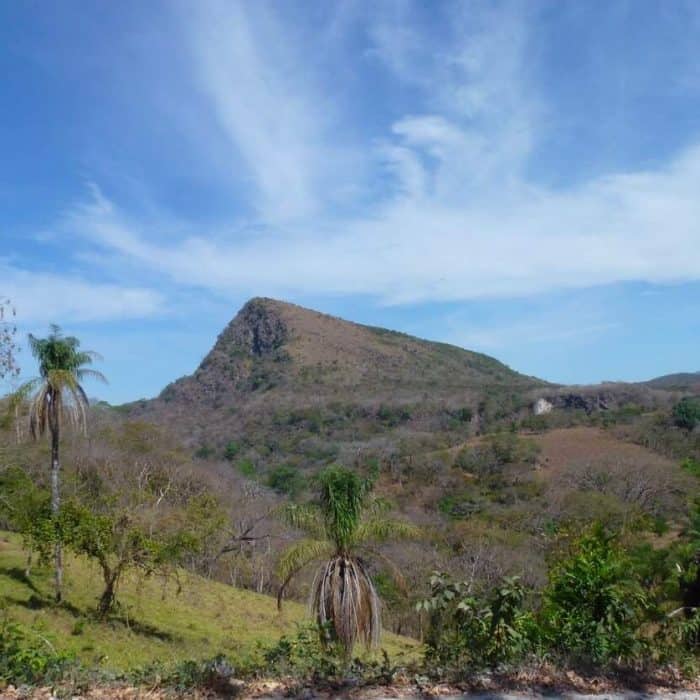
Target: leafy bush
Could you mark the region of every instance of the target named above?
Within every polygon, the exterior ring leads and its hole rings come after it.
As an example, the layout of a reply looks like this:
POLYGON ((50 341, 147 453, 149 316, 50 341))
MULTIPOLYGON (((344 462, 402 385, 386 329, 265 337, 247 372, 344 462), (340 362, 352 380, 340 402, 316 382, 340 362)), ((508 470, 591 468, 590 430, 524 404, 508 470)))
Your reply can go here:
POLYGON ((273 469, 269 474, 267 480, 268 486, 279 493, 284 493, 293 497, 297 495, 303 490, 304 484, 304 480, 301 474, 297 468, 291 465, 282 465, 273 469))
POLYGON ((692 397, 685 397, 673 407, 672 412, 674 423, 679 427, 689 431, 693 430, 700 422, 700 398, 692 397))
POLYGON ((243 459, 238 461, 237 467, 241 474, 249 478, 254 477, 256 473, 256 469, 254 463, 249 459, 243 459))
POLYGON ((276 644, 265 651, 265 660, 268 666, 267 670, 274 675, 291 676, 299 678, 312 678, 316 680, 326 680, 340 676, 346 665, 345 656, 339 644, 327 643, 328 634, 324 634, 316 625, 310 624, 298 625, 296 636, 283 636, 276 644))
POLYGON ((395 406, 381 405, 377 412, 377 417, 385 426, 394 427, 411 419, 411 411, 405 406, 395 406))
POLYGON ((57 652, 51 643, 37 632, 17 623, 4 619, 0 628, 0 679, 6 683, 27 683, 31 684, 59 679, 71 665, 75 663, 71 656, 57 652))
POLYGON ((695 477, 700 478, 700 460, 695 459, 690 456, 681 462, 681 468, 695 477))
POLYGON ((571 554, 550 571, 549 582, 543 593, 543 606, 541 612, 542 629, 547 645, 561 657, 605 666, 616 660, 630 660, 644 650, 640 632, 644 611, 648 604, 646 593, 631 574, 631 562, 613 537, 605 532, 601 526, 597 526, 576 543, 571 554))
POLYGON ((235 669, 231 662, 226 656, 220 654, 213 658, 204 661, 196 660, 184 660, 172 665, 165 665, 160 662, 155 662, 133 670, 127 674, 128 680, 136 685, 145 686, 170 688, 180 693, 191 691, 195 689, 206 692, 207 696, 212 695, 219 697, 234 697, 238 690, 235 678, 235 669))
POLYGON ((472 670, 514 661, 521 658, 531 650, 534 626, 532 614, 524 609, 525 589, 518 577, 504 577, 488 596, 480 598, 473 593, 471 584, 464 582, 454 582, 446 574, 435 572, 431 578, 431 596, 416 605, 418 612, 426 612, 429 617, 429 627, 426 643, 426 661, 435 674, 461 675, 472 670))
POLYGON ((339 643, 328 644, 329 631, 312 624, 298 625, 296 634, 292 636, 286 635, 264 652, 267 673, 273 676, 291 677, 314 683, 341 682, 377 684, 388 684, 392 682, 398 669, 393 666, 386 652, 382 652, 382 660, 352 659, 348 657, 339 643))
POLYGON ((514 433, 498 433, 489 437, 477 446, 463 448, 458 454, 455 462, 455 466, 482 477, 491 476, 502 472, 505 465, 521 462, 526 463, 533 463, 539 451, 537 444, 533 441, 520 438, 514 433))
POLYGON ((240 451, 241 448, 239 443, 233 440, 228 442, 224 450, 224 458, 230 461, 233 461, 240 451))
POLYGON ((210 458, 214 456, 215 450, 211 447, 207 445, 202 445, 195 451, 194 455, 197 459, 201 459, 205 460, 210 458))

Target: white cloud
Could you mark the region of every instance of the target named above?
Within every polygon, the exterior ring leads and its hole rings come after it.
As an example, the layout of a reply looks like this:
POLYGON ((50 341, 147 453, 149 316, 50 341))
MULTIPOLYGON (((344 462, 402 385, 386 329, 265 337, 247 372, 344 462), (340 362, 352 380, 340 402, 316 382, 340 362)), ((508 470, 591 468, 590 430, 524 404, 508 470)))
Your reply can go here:
POLYGON ((226 294, 369 294, 389 303, 523 296, 548 291, 639 280, 660 283, 700 279, 700 145, 689 145, 668 163, 652 170, 610 173, 567 189, 555 189, 528 180, 525 167, 538 142, 537 124, 545 103, 529 76, 529 16, 513 5, 455 5, 447 19, 451 33, 437 46, 426 38, 403 2, 367 22, 374 45, 369 54, 398 80, 423 94, 419 107, 387 124, 384 137, 366 147, 385 168, 373 203, 352 218, 324 205, 333 182, 327 163, 343 174, 347 162, 336 158, 343 136, 337 124, 334 144, 328 142, 332 121, 322 116, 324 104, 313 78, 313 61, 295 43, 300 37, 265 12, 270 5, 206 3, 191 20, 191 45, 202 87, 231 146, 241 150, 259 196, 260 225, 242 233, 224 222, 214 236, 182 221, 167 245, 154 243, 147 223, 135 219, 94 189, 90 198, 69 212, 69 229, 104 251, 163 274, 178 283, 226 294))
POLYGON ((174 281, 222 292, 256 290, 274 294, 297 293, 364 293, 378 296, 387 303, 517 296, 557 289, 578 288, 634 280, 662 283, 700 278, 700 199, 695 195, 700 187, 700 147, 688 150, 666 168, 656 172, 610 175, 572 191, 556 192, 524 185, 505 187, 487 199, 459 206, 429 198, 398 197, 368 218, 342 223, 326 222, 311 233, 290 229, 279 235, 267 232, 244 242, 218 243, 196 236, 164 248, 145 243, 145 233, 123 218, 113 205, 83 205, 72 220, 72 227, 94 242, 121 253, 170 276, 174 281))
POLYGON ((194 74, 202 92, 208 100, 214 119, 227 141, 232 174, 243 166, 243 174, 250 182, 260 217, 273 221, 285 220, 314 213, 320 204, 321 188, 328 185, 321 176, 331 174, 326 160, 333 149, 324 138, 330 111, 314 84, 313 71, 300 63, 298 43, 263 3, 217 2, 187 3, 183 16, 184 31, 192 54, 194 74))
POLYGON ((22 324, 60 322, 68 318, 71 323, 89 321, 103 321, 149 317, 163 310, 163 300, 161 295, 149 289, 134 287, 125 287, 113 284, 89 282, 80 278, 23 270, 0 260, 0 276, 4 295, 10 298, 17 311, 17 318, 22 324))

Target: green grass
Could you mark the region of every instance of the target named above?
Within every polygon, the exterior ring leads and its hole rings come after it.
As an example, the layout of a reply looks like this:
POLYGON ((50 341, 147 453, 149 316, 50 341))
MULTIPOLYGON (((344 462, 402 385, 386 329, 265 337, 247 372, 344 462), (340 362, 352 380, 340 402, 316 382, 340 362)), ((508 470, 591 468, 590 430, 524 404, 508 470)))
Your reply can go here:
MULTIPOLYGON (((279 615, 273 598, 208 580, 184 572, 180 574, 181 592, 173 580, 165 584, 160 578, 124 578, 119 595, 121 610, 106 622, 96 621, 94 611, 100 589, 101 578, 97 569, 84 559, 67 556, 65 576, 65 603, 58 607, 51 603, 52 572, 48 568, 34 567, 28 580, 24 574, 26 555, 17 536, 0 532, 0 604, 10 619, 29 625, 61 651, 72 653, 87 666, 106 670, 125 671, 156 661, 167 665, 181 660, 210 658, 220 653, 239 659, 253 658, 261 645, 269 646, 286 633, 294 633, 297 624, 305 619, 305 606, 288 601, 279 615)), ((402 654, 415 656, 417 642, 386 633, 383 646, 392 657, 402 654)))

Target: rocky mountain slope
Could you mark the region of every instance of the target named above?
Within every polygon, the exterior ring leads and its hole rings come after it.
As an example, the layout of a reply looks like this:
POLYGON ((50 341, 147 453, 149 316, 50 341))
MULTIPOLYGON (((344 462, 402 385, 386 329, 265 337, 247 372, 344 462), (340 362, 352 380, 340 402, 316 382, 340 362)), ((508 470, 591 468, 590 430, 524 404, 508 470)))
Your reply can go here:
POLYGON ((157 398, 125 406, 130 417, 166 425, 202 457, 243 455, 255 466, 291 462, 310 467, 341 457, 347 462, 353 455, 431 449, 457 444, 494 427, 521 420, 534 413, 558 410, 590 413, 617 409, 630 404, 647 409, 669 401, 667 393, 646 385, 611 384, 589 387, 563 387, 517 373, 492 357, 446 344, 427 341, 389 330, 360 325, 277 300, 256 297, 248 302, 219 336, 214 346, 194 373, 167 386, 157 398))
POLYGON ((297 434, 306 428, 312 435, 356 426, 354 442, 368 438, 368 423, 375 425, 369 432, 382 433, 402 425, 416 431, 431 431, 452 420, 475 427, 499 411, 497 404, 504 402, 515 407, 528 402, 530 391, 548 386, 545 382, 515 372, 493 358, 445 344, 430 342, 392 331, 359 325, 280 301, 258 298, 250 300, 221 334, 194 374, 168 385, 157 399, 132 404, 130 415, 167 424, 192 443, 221 449, 228 441, 258 432, 265 425, 276 435, 291 426, 297 434))

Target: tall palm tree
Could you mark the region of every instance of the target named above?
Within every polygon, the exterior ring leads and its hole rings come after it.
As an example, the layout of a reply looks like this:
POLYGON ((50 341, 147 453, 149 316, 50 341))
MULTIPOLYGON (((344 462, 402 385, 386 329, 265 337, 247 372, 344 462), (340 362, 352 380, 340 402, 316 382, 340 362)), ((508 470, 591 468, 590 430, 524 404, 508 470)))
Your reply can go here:
POLYGON ((323 561, 315 576, 311 589, 310 608, 318 624, 330 634, 330 638, 340 643, 348 656, 358 640, 370 647, 377 647, 381 630, 380 601, 363 557, 382 559, 394 579, 402 583, 401 571, 373 545, 390 540, 416 538, 420 532, 411 524, 386 518, 387 504, 371 496, 372 482, 361 478, 353 471, 335 466, 326 469, 319 475, 320 497, 317 503, 309 505, 290 504, 283 512, 289 524, 306 532, 308 537, 292 545, 281 557, 278 572, 281 582, 277 599, 280 610, 285 591, 294 576, 313 561, 323 561))
MULTIPOLYGON (((87 410, 90 402, 80 382, 87 378, 93 378, 105 382, 105 378, 101 373, 89 367, 95 359, 101 359, 97 353, 80 350, 80 340, 71 336, 64 336, 57 325, 51 325, 48 337, 38 338, 29 333, 28 339, 30 348, 39 365, 39 376, 24 383, 15 394, 13 404, 29 399, 29 429, 33 440, 49 433, 51 445, 51 507, 53 516, 57 517, 60 510, 60 468, 59 453, 61 429, 66 421, 72 426, 85 432, 87 428, 87 410)), ((63 570, 61 541, 57 539, 54 549, 55 577, 55 597, 57 602, 61 602, 63 570)))

